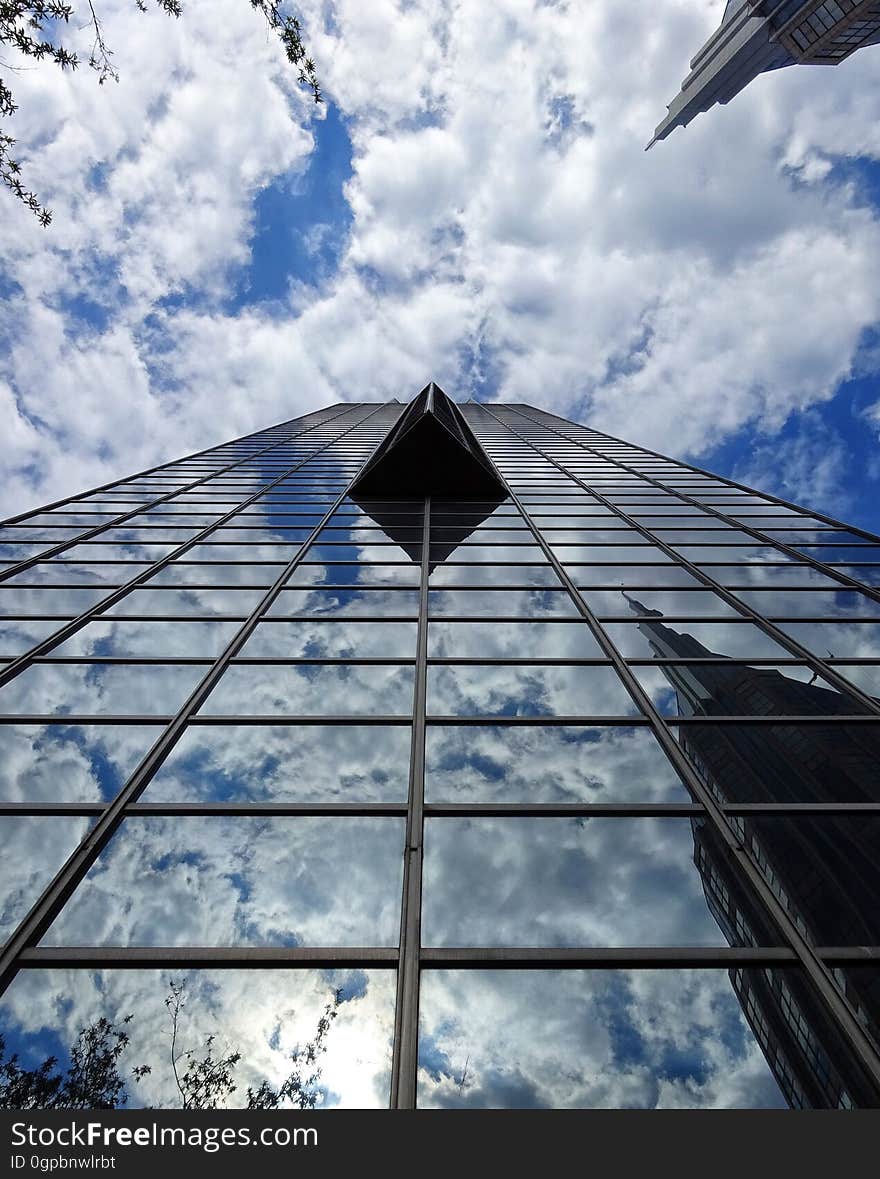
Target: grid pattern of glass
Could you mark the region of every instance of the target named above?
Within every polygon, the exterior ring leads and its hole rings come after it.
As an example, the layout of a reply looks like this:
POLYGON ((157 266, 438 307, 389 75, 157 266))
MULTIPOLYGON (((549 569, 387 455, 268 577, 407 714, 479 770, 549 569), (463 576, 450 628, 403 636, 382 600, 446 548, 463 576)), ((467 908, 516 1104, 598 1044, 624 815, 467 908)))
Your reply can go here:
POLYGON ((132 1019, 125 1060, 152 1070, 127 1086, 131 1104, 175 1104, 175 1069, 148 1060, 166 1037, 171 985, 182 1043, 240 1049, 238 1104, 264 1084, 279 1090, 295 1053, 330 1011, 314 1100, 329 1105, 580 1107, 769 1106, 861 1108, 880 1104, 880 702, 880 537, 522 404, 460 407, 508 492, 503 502, 353 499, 348 491, 405 407, 396 402, 339 405, 4 522, 0 546, 0 829, 4 848, 0 977, 5 1044, 25 1062, 58 1056, 95 1018, 132 1019))

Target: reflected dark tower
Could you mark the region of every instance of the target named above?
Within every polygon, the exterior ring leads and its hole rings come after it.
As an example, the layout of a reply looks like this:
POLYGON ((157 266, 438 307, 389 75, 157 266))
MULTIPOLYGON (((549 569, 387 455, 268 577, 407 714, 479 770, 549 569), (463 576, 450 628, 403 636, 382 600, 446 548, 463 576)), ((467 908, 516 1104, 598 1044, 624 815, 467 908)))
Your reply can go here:
MULTIPOLYGON (((872 728, 812 724, 775 726, 765 724, 681 725, 680 741, 709 789, 720 803, 838 803, 842 797, 858 802, 878 802, 880 743, 872 728)), ((732 820, 782 902, 814 945, 876 944, 880 933, 880 831, 835 817, 785 819, 736 817, 732 820)), ((845 1107, 865 1101, 839 1037, 799 979, 769 972, 732 970, 729 974, 745 1014, 790 1105, 801 1108, 845 1107)), ((657 659, 715 660, 705 664, 662 664, 663 674, 676 692, 681 716, 831 716, 852 713, 852 703, 824 686, 794 679, 776 669, 730 664, 690 635, 661 622, 663 615, 624 593, 657 659)), ((717 836, 703 821, 693 820, 694 860, 700 872, 708 906, 731 945, 772 943, 773 931, 740 878, 717 836)), ((861 1016, 875 1027, 880 1026, 880 981, 874 971, 838 971, 839 981, 861 1016)))

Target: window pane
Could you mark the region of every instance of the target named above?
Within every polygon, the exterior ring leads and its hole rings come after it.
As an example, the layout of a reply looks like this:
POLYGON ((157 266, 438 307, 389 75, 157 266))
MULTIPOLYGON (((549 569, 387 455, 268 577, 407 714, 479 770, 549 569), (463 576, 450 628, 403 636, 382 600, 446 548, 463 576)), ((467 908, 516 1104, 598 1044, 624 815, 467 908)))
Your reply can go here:
POLYGON ((643 615, 655 611, 665 614, 681 616, 721 616, 738 617, 737 612, 718 595, 709 590, 670 590, 666 591, 646 590, 625 591, 627 590, 590 590, 582 591, 582 596, 592 610, 599 616, 643 615))
POLYGON ((800 816, 796 818, 759 817, 737 820, 745 844, 773 889, 806 937, 816 945, 880 945, 880 820, 875 816, 823 815, 819 817, 800 816))
POLYGON ((268 612, 270 617, 279 617, 295 615, 341 615, 345 616, 368 615, 409 616, 418 617, 418 591, 387 589, 365 590, 361 589, 323 590, 308 591, 291 589, 282 591, 268 612))
POLYGON ((564 617, 578 617, 578 611, 566 590, 533 590, 520 592, 500 590, 471 591, 461 590, 439 590, 429 592, 429 614, 436 615, 493 616, 535 618, 564 617))
POLYGON ((7 940, 87 832, 91 824, 90 819, 80 818, 3 816, 0 820, 0 944, 7 940))
POLYGON ((214 657, 220 654, 236 634, 240 624, 229 622, 178 621, 174 622, 118 622, 99 620, 88 624, 54 650, 53 654, 59 656, 95 656, 172 658, 176 656, 191 657, 214 657))
POLYGON ((74 802, 106 801, 114 797, 162 731, 159 727, 114 725, 104 726, 53 725, 43 726, 0 725, 0 801, 17 803, 74 802))
POLYGON ((67 713, 89 715, 159 715, 176 713, 204 675, 205 668, 196 666, 148 665, 133 666, 74 664, 70 665, 32 665, 0 689, 0 712, 4 715, 63 715, 67 713))
POLYGON ((25 653, 64 625, 64 621, 40 621, 23 620, 6 622, 0 621, 0 656, 13 657, 25 653))
POLYGON ((703 779, 719 800, 732 803, 809 803, 880 802, 880 726, 836 724, 751 724, 722 725, 700 724, 681 725, 677 735, 703 779))
POLYGON ((365 658, 369 657, 400 658, 414 658, 416 653, 417 622, 365 622, 316 619, 308 622, 276 622, 259 624, 240 652, 241 657, 321 658, 326 657, 365 658))
POLYGON ((732 663, 711 665, 677 664, 659 668, 639 666, 632 670, 651 697, 656 708, 665 716, 720 715, 740 716, 797 715, 859 715, 865 712, 864 707, 823 679, 810 666, 793 664, 777 667, 762 665, 757 667, 732 663))
POLYGON ((667 624, 660 619, 639 623, 610 623, 605 625, 605 629, 622 654, 628 658, 647 659, 660 657, 675 658, 706 658, 713 655, 735 658, 787 658, 789 652, 753 623, 735 621, 714 623, 702 622, 671 622, 667 624))
MULTIPOLYGON (((249 1088, 257 1091, 264 1083, 277 1092, 295 1068, 290 1055, 315 1041, 319 1022, 329 1003, 335 1014, 323 1040, 319 1079, 310 1089, 317 1107, 382 1108, 389 1104, 395 972, 390 970, 197 970, 176 972, 172 977, 183 988, 178 1030, 180 1050, 205 1058, 207 1037, 213 1036, 214 1059, 240 1052, 240 1058, 232 1070, 234 1088, 217 1093, 217 1108, 244 1108, 249 1088)), ((181 1101, 170 1059, 171 1014, 165 1000, 175 1001, 167 970, 32 970, 20 972, 0 1002, 0 1027, 10 1055, 17 1052, 23 1067, 36 1068, 51 1055, 65 1063, 82 1030, 104 1019, 129 1037, 116 1066, 127 1108, 180 1109, 181 1101), (136 1080, 133 1069, 146 1065, 150 1071, 136 1080)), ((304 1081, 315 1069, 308 1065, 299 1073, 304 1081)), ((65 1071, 61 1063, 49 1075, 65 1071)), ((282 1101, 280 1108, 291 1108, 291 1101, 282 1101)))
POLYGON ((487 627, 479 622, 431 622, 428 629, 428 654, 432 657, 542 658, 603 658, 603 651, 586 623, 546 623, 529 620, 524 622, 504 622, 487 627))
MULTIPOLYGON (((773 1015, 772 987, 784 973, 796 995, 805 985, 795 972, 741 972, 734 985, 726 970, 663 970, 659 971, 434 971, 423 973, 420 1009, 421 1035, 418 1102, 421 1107, 528 1108, 785 1108, 787 1101, 762 1052, 761 1040, 751 1028, 753 1008, 766 1010, 765 1024, 773 1015)), ((787 1060, 774 1063, 781 1076, 787 1060)))
POLYGON ((447 562, 437 566, 430 575, 430 583, 432 587, 437 588, 445 586, 476 585, 491 587, 519 586, 523 585, 553 588, 561 588, 561 584, 555 570, 549 564, 541 565, 458 565, 447 562))
POLYGON ((688 802, 692 801, 648 728, 594 728, 522 726, 431 726, 426 730, 426 797, 429 802, 647 803, 688 802))
POLYGON ((230 666, 201 709, 206 715, 264 715, 277 714, 302 715, 410 715, 412 708, 414 675, 412 667, 351 665, 345 666, 298 664, 290 666, 230 666))
POLYGON ((866 1082, 854 1075, 847 1050, 829 1027, 804 976, 798 970, 576 970, 430 971, 422 976, 419 1106, 449 1108, 721 1108, 848 1107, 873 1104, 866 1082))
POLYGON ((411 734, 409 725, 389 726, 198 725, 189 727, 146 790, 143 801, 152 802, 405 802, 407 795, 411 734))
POLYGON ((428 668, 427 709, 432 715, 540 716, 549 715, 572 716, 601 716, 634 715, 637 711, 628 693, 611 667, 509 666, 434 666, 428 668))
POLYGON ((695 846, 704 842, 718 859, 717 841, 696 821, 674 818, 519 818, 427 820, 423 906, 423 939, 428 945, 594 946, 762 944, 768 940, 765 931, 749 922, 742 930, 733 925, 721 928, 709 908, 704 893, 704 874, 694 864, 695 846))
POLYGON ((169 945, 380 946, 398 943, 404 821, 392 818, 301 818, 139 817, 126 819, 43 939, 44 945, 169 945))

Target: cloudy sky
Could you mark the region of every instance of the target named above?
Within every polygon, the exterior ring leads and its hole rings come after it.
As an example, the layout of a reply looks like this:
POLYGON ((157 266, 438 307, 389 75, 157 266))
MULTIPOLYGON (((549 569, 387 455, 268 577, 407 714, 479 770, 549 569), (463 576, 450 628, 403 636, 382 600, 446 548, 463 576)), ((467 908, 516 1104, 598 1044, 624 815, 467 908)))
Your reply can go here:
MULTIPOLYGON (((720 19, 722 0, 663 0, 632 6, 605 0, 499 0, 491 5, 432 0, 305 0, 298 6, 328 102, 317 108, 298 86, 278 44, 245 0, 187 0, 179 21, 125 0, 102 0, 99 8, 122 81, 101 86, 87 67, 64 75, 48 62, 13 76, 20 109, 11 124, 28 180, 55 212, 50 230, 5 196, 0 224, 0 395, 5 437, 2 506, 12 512, 342 399, 409 397, 433 377, 457 398, 522 399, 875 525, 880 348, 880 167, 880 48, 864 50, 837 69, 805 67, 762 77, 727 108, 718 107, 646 154, 642 151, 698 48, 720 19)), ((88 56, 88 30, 72 22, 68 40, 88 56)))

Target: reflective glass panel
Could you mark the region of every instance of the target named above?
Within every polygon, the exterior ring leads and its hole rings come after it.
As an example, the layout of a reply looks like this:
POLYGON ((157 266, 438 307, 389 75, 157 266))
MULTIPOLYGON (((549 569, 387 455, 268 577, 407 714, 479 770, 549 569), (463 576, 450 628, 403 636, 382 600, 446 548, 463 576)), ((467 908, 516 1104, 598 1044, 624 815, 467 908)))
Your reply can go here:
POLYGON ((414 658, 416 653, 417 622, 366 622, 316 619, 302 622, 282 622, 262 623, 257 627, 240 652, 241 657, 310 658, 365 658, 369 657, 400 658, 414 658))
POLYGON ((586 622, 551 623, 530 620, 521 622, 503 622, 487 627, 479 622, 430 622, 428 629, 428 654, 432 657, 527 658, 600 658, 604 657, 600 646, 586 622))
MULTIPOLYGON (((50 1057, 65 1063, 82 1032, 105 1020, 113 1026, 106 1043, 112 1047, 122 1031, 127 1038, 115 1066, 121 1086, 119 1103, 129 1108, 180 1109, 182 1098, 175 1080, 170 1049, 174 1008, 178 1013, 178 1049, 193 1053, 193 1062, 239 1056, 230 1069, 231 1088, 219 1088, 212 1094, 217 1108, 245 1108, 249 1089, 280 1093, 291 1076, 305 1082, 315 1071, 315 1064, 292 1061, 292 1054, 318 1042, 321 1075, 305 1089, 317 1107, 382 1108, 389 1102, 395 974, 392 970, 196 970, 169 972, 162 970, 57 970, 21 971, 0 1001, 0 1027, 9 1055, 17 1053, 22 1068, 37 1069, 50 1057), (318 1041, 319 1023, 329 1010, 332 1015, 326 1034, 318 1041)), ((49 1076, 64 1075, 62 1063, 49 1068, 49 1076)), ((279 1109, 299 1107, 282 1096, 279 1109)))
POLYGON ((421 1029, 418 1104, 425 1108, 784 1108, 787 1103, 743 1010, 746 993, 762 994, 763 975, 754 972, 756 982, 735 988, 726 970, 677 970, 649 971, 434 971, 423 973, 420 1009, 421 1029))
POLYGON ((422 934, 427 945, 595 946, 760 944, 767 941, 761 926, 719 926, 703 892, 706 871, 694 865, 695 845, 705 843, 713 863, 719 856, 719 845, 700 823, 678 818, 518 818, 429 818, 426 823, 422 934))
POLYGON ((92 821, 85 818, 13 816, 2 816, 0 820, 0 944, 7 940, 88 831, 92 821))
POLYGON ((386 589, 364 590, 360 589, 312 590, 283 590, 267 613, 273 617, 297 615, 353 616, 359 615, 418 616, 418 591, 386 589))
POLYGON ((0 724, 0 801, 20 803, 81 802, 106 801, 116 795, 161 731, 158 726, 86 726, 55 724, 43 726, 25 726, 0 724))
POLYGON ((665 658, 706 658, 713 655, 735 658, 786 658, 790 653, 754 624, 732 620, 718 623, 673 621, 665 624, 661 617, 640 623, 609 623, 604 626, 612 640, 625 657, 638 659, 665 658))
POLYGON ((730 803, 880 803, 880 724, 752 724, 744 723, 732 725, 690 724, 680 726, 676 734, 708 787, 719 801, 730 803))
POLYGON ((205 673, 205 668, 196 666, 152 665, 127 666, 86 664, 56 665, 41 664, 29 666, 0 690, 0 713, 7 715, 148 715, 173 714, 182 705, 205 673))
POLYGON ((411 735, 409 725, 386 726, 328 725, 241 725, 190 725, 148 786, 143 800, 150 802, 405 802, 407 795, 411 735))
POLYGON ((649 803, 686 802, 692 801, 648 728, 607 727, 475 726, 427 726, 425 779, 426 797, 429 802, 649 803))
POLYGON ((408 715, 412 709, 414 674, 412 666, 336 665, 300 664, 288 666, 230 666, 201 709, 206 715, 347 715, 408 715))
POLYGON ((429 592, 429 613, 436 616, 492 616, 529 618, 578 617, 578 611, 566 590, 529 590, 525 591, 493 590, 462 590, 448 589, 429 592))
POLYGON ((403 821, 393 818, 186 817, 126 818, 43 939, 45 945, 276 945, 393 945, 398 941, 403 821))
POLYGON ((600 716, 633 715, 637 711, 628 693, 612 668, 600 666, 433 666, 428 668, 427 708, 430 715, 536 716, 549 715, 572 716, 600 716))

